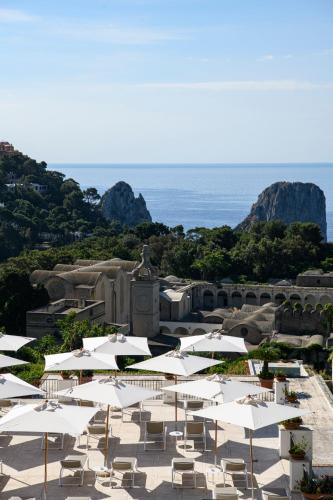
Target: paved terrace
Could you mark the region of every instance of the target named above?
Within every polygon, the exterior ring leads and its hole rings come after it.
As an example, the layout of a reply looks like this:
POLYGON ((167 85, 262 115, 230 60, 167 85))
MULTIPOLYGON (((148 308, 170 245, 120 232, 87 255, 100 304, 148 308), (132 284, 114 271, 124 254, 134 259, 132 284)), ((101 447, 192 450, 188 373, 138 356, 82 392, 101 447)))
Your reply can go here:
MULTIPOLYGON (((59 460, 72 453, 84 454, 86 439, 81 436, 81 444, 66 436, 63 450, 49 449, 48 481, 48 500, 63 500, 69 496, 88 496, 94 499, 128 499, 169 500, 202 499, 211 498, 212 483, 207 481, 207 472, 214 460, 212 451, 214 432, 212 423, 206 422, 209 433, 208 446, 209 450, 204 453, 189 448, 185 449, 181 440, 176 446, 175 439, 168 436, 166 451, 143 451, 143 433, 144 425, 134 421, 139 415, 134 413, 131 421, 122 423, 120 413, 114 412, 111 419, 112 433, 110 444, 110 458, 117 456, 137 456, 139 471, 136 476, 134 489, 126 489, 122 483, 118 483, 118 488, 110 489, 108 480, 102 484, 95 482, 93 471, 88 469, 85 474, 83 487, 58 486, 58 480, 60 467, 59 460), (172 489, 170 464, 173 457, 182 456, 196 458, 196 468, 199 472, 197 489, 172 489)), ((24 435, 7 436, 3 434, 0 438, 0 456, 4 464, 3 470, 4 474, 0 479, 0 499, 5 500, 17 496, 34 499, 41 498, 43 475, 43 453, 41 449, 41 437, 24 435)), ((301 392, 301 405, 316 412, 306 418, 306 424, 314 426, 314 464, 324 466, 333 466, 333 416, 331 408, 316 384, 315 379, 293 379, 291 388, 301 392)), ((254 440, 255 472, 258 487, 266 486, 283 487, 288 486, 289 460, 279 460, 278 451, 278 429, 276 425, 256 432, 254 440)), ((218 457, 243 457, 247 462, 249 458, 248 441, 242 428, 223 424, 219 426, 218 439, 218 457)), ((162 420, 167 422, 168 432, 174 429, 174 408, 158 400, 145 402, 143 419, 162 420)), ((92 446, 88 451, 89 467, 103 464, 102 441, 96 449, 91 441, 92 446)), ((238 485, 242 500, 251 498, 250 490, 244 490, 243 483, 238 485)), ((333 473, 333 467, 315 468, 315 472, 333 473)), ((184 411, 179 409, 179 419, 184 420, 184 411)), ((222 485, 222 476, 218 475, 216 483, 222 485)), ((261 498, 260 492, 256 490, 256 499, 261 498)), ((300 499, 300 495, 294 493, 295 500, 300 499)), ((182 421, 178 427, 184 426, 182 421)))

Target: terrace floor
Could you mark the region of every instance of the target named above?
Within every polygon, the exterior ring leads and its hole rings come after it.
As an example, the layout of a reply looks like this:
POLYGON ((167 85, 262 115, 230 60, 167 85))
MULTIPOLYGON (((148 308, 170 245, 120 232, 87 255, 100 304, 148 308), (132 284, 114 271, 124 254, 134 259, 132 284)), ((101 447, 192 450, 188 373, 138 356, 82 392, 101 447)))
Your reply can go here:
MULTIPOLYGON (((213 483, 207 480, 207 472, 214 462, 213 448, 214 430, 213 423, 207 422, 208 438, 208 450, 204 453, 189 448, 185 449, 181 440, 176 444, 175 438, 168 435, 166 451, 143 451, 144 424, 133 421, 122 422, 120 413, 114 412, 111 419, 112 435, 110 442, 110 459, 116 456, 137 457, 139 471, 136 475, 134 489, 126 488, 124 484, 118 483, 118 488, 110 488, 108 479, 103 483, 95 482, 94 471, 88 468, 85 474, 83 487, 68 486, 58 487, 60 465, 59 461, 67 455, 73 453, 86 454, 86 436, 81 437, 81 443, 66 435, 64 450, 50 449, 48 456, 48 500, 63 500, 70 496, 87 496, 93 499, 130 499, 165 500, 206 499, 211 498, 213 483), (195 458, 198 477, 197 489, 171 489, 171 458, 181 456, 195 458)), ((17 496, 26 499, 41 499, 44 468, 40 437, 29 435, 18 435, 8 436, 3 433, 0 437, 0 457, 3 461, 3 476, 0 476, 0 499, 5 500, 17 496)), ((333 418, 332 410, 316 386, 315 381, 311 379, 294 379, 290 387, 301 393, 301 406, 308 408, 315 412, 304 419, 306 423, 314 427, 314 465, 326 467, 315 468, 315 472, 333 473, 333 418)), ((272 426, 254 433, 254 442, 255 471, 257 486, 287 487, 289 479, 289 460, 280 460, 278 450, 278 426, 272 426)), ((218 457, 241 457, 249 462, 249 449, 244 430, 235 426, 220 424, 218 432, 218 457)), ((167 423, 168 433, 174 429, 174 408, 160 401, 145 402, 143 420, 162 420, 167 423)), ((88 453, 89 459, 89 467, 103 465, 103 441, 96 449, 93 439, 88 453)), ((242 483, 237 484, 242 499, 251 498, 251 490, 245 490, 242 483)), ((178 409, 179 421, 178 428, 182 431, 185 411, 178 409)), ((217 474, 216 483, 222 485, 222 474, 217 474)), ((260 490, 255 489, 255 499, 261 499, 260 490)), ((139 413, 133 413, 132 419, 137 419, 139 413)), ((300 498, 300 494, 292 494, 295 499, 300 498)))

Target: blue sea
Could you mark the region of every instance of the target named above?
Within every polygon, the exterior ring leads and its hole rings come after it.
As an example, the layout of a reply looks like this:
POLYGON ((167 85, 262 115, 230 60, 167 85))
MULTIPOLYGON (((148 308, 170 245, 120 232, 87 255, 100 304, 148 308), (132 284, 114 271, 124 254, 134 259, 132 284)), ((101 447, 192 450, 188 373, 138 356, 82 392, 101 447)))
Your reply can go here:
POLYGON ((136 195, 142 192, 154 221, 162 222, 170 226, 181 224, 187 229, 199 226, 214 227, 226 224, 234 227, 246 217, 261 191, 276 181, 291 181, 312 182, 318 185, 325 193, 328 225, 328 239, 333 242, 333 164, 307 163, 305 164, 145 164, 49 164, 49 168, 61 171, 68 177, 72 177, 80 183, 83 188, 94 186, 99 190, 100 194, 120 180, 128 182, 132 187, 136 195))

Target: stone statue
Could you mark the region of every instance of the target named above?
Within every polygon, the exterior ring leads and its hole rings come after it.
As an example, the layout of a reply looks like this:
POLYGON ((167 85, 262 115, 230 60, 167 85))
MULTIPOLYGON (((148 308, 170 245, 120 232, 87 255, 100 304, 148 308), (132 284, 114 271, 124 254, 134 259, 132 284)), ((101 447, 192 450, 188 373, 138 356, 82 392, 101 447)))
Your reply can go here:
POLYGON ((151 264, 150 257, 150 248, 148 245, 144 245, 141 254, 142 260, 140 264, 133 270, 133 277, 135 281, 142 280, 151 281, 157 279, 157 275, 156 268, 151 264))

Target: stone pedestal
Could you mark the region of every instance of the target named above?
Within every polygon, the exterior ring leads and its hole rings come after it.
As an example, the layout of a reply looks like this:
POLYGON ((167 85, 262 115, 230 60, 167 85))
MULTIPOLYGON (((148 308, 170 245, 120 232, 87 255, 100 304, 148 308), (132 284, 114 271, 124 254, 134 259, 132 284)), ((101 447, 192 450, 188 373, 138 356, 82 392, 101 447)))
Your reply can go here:
POLYGON ((299 489, 298 482, 302 480, 303 476, 304 469, 306 470, 309 475, 311 473, 310 468, 310 463, 308 459, 302 460, 304 461, 291 459, 290 462, 290 481, 289 485, 290 491, 299 491, 299 489))
POLYGON ((146 337, 150 338, 156 336, 159 332, 159 282, 156 280, 133 280, 131 284, 132 323, 131 324, 132 335, 140 337, 146 337))
POLYGON ((279 453, 281 458, 289 459, 289 452, 291 441, 291 435, 295 444, 300 443, 302 440, 304 438, 308 444, 308 448, 306 453, 306 457, 311 463, 312 459, 313 439, 313 431, 311 428, 303 426, 296 430, 289 430, 285 429, 281 424, 279 427, 279 453))
POLYGON ((274 382, 274 402, 278 404, 285 404, 285 394, 288 389, 288 385, 289 385, 288 381, 284 381, 280 382, 276 380, 274 382))

